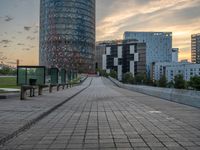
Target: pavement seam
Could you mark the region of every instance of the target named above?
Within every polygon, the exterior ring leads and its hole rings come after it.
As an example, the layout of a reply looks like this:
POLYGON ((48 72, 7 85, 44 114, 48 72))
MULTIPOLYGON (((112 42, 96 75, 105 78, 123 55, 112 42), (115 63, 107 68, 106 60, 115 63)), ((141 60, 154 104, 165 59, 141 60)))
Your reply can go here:
MULTIPOLYGON (((63 105, 67 102, 81 93, 88 88, 91 84, 93 79, 91 79, 90 83, 84 88, 81 90, 77 92, 73 95, 60 103, 54 106, 48 110, 44 112, 37 117, 29 121, 24 125, 17 130, 5 137, 1 139, 0 140, 0 145, 5 145, 5 143, 14 138, 15 137, 16 137, 23 132, 24 132, 31 128, 31 127, 42 119, 44 118, 51 113, 63 105)), ((81 84, 86 80, 87 79, 85 79, 81 84)))

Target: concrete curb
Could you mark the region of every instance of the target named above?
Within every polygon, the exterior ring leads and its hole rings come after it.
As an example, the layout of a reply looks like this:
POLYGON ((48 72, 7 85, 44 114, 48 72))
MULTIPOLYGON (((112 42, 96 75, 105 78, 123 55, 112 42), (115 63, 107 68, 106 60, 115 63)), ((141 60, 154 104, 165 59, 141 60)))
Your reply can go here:
POLYGON ((170 101, 186 105, 194 107, 200 108, 200 92, 198 91, 183 90, 167 88, 161 88, 148 86, 144 86, 134 85, 124 84, 113 78, 109 77, 109 78, 113 83, 119 87, 133 91, 135 91, 144 94, 160 98, 170 101))

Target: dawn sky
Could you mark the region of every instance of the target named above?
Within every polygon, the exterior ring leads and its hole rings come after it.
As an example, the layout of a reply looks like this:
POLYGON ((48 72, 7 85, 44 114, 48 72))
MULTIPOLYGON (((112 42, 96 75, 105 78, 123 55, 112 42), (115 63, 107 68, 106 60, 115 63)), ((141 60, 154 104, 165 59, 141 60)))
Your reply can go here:
MULTIPOLYGON (((173 47, 178 47, 180 50, 179 59, 190 59, 190 46, 191 34, 200 33, 200 0, 97 0, 97 25, 96 29, 97 33, 96 37, 97 41, 101 40, 122 39, 124 31, 169 31, 173 32, 173 47)), ((39 25, 39 0, 0 0, 0 59, 1 59, 10 64, 15 64, 17 58, 20 60, 20 64, 33 65, 38 65, 39 25)))

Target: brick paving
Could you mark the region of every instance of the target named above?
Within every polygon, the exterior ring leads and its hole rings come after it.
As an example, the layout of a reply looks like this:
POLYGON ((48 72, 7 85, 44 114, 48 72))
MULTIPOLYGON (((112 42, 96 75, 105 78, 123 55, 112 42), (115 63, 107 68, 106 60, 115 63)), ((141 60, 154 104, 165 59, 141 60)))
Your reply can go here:
POLYGON ((114 87, 108 80, 100 78, 93 78, 92 83, 89 88, 84 91, 44 118, 25 132, 14 138, 0 148, 3 150, 7 149, 12 150, 28 150, 32 149, 39 150, 79 150, 83 149, 92 150, 100 149, 105 150, 154 150, 200 150, 200 124, 196 124, 200 119, 200 110, 195 108, 170 102, 156 98, 114 87), (176 113, 182 113, 186 115, 185 119, 181 114, 174 114, 176 113), (187 113, 191 114, 191 119, 190 117, 187 113), (194 121, 194 126, 192 123, 194 121))
POLYGON ((27 97, 27 100, 20 101, 20 97, 14 97, 7 99, 1 99, 0 102, 0 140, 6 137, 16 131, 20 128, 25 124, 29 122, 56 105, 67 99, 76 93, 84 88, 88 85, 90 80, 87 80, 85 83, 80 86, 73 87, 73 88, 58 92, 57 92, 55 88, 53 93, 44 92, 42 96, 39 96, 31 98, 27 97))

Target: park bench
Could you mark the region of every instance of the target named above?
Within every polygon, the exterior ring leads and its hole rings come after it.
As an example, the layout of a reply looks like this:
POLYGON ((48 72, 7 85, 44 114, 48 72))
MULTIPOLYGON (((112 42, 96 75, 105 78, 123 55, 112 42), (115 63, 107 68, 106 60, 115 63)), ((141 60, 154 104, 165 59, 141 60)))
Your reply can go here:
POLYGON ((26 91, 29 90, 30 90, 30 97, 34 97, 35 95, 35 89, 39 88, 38 87, 33 85, 23 85, 21 86, 20 99, 23 100, 25 99, 26 91))
POLYGON ((62 90, 63 88, 64 90, 66 85, 68 89, 69 85, 68 83, 61 83, 57 85, 57 91, 59 91, 59 88, 62 87, 62 90))
POLYGON ((38 85, 38 95, 42 95, 43 92, 42 92, 44 88, 46 88, 50 86, 48 85, 38 85))
POLYGON ((49 93, 53 93, 52 92, 53 87, 57 87, 59 85, 57 84, 50 84, 49 87, 49 93))

